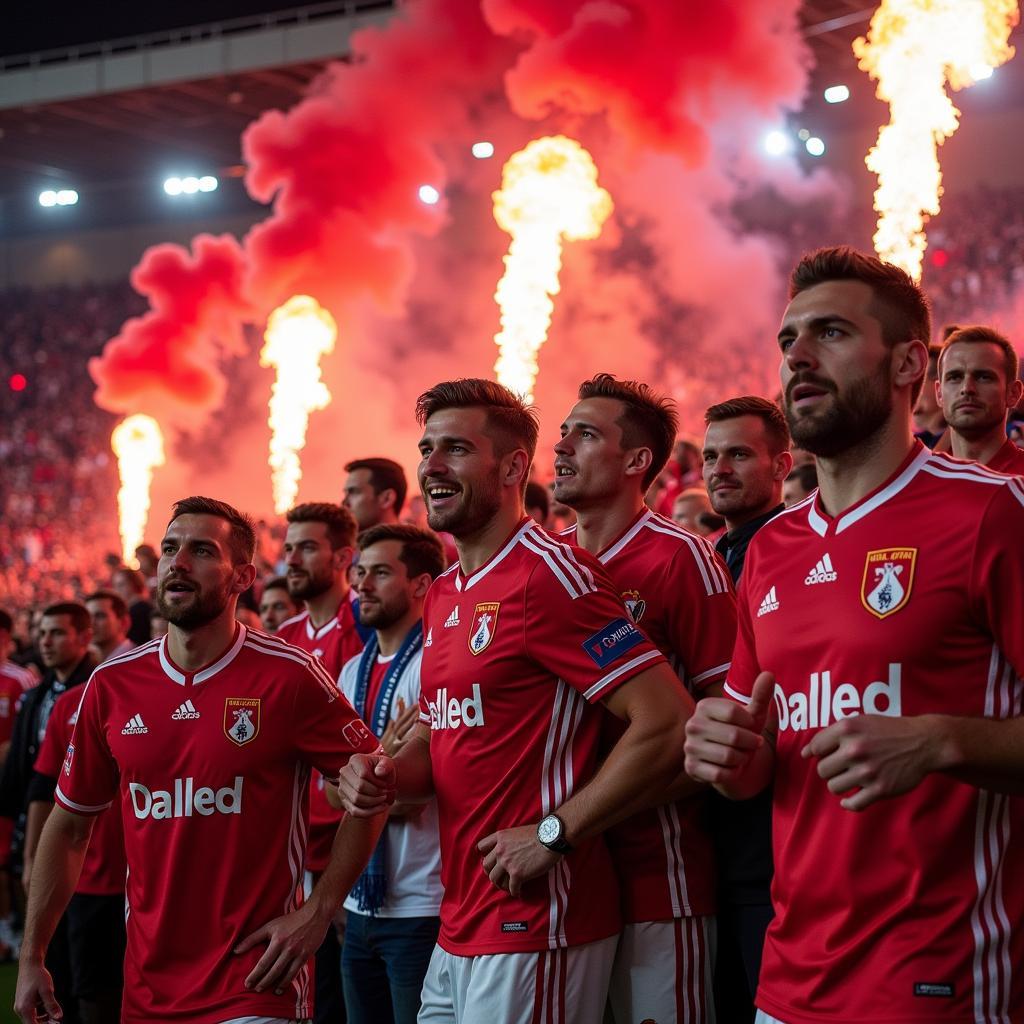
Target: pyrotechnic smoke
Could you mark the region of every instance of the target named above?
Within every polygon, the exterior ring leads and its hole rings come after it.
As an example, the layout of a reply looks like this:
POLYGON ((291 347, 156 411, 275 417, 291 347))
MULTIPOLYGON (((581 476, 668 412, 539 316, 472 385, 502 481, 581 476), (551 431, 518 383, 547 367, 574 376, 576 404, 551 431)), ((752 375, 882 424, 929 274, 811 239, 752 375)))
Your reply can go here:
POLYGON ((302 474, 300 453, 304 447, 310 413, 325 408, 331 401, 331 393, 321 378, 320 359, 334 350, 337 328, 333 317, 311 296, 299 295, 293 297, 272 313, 268 321, 264 346, 260 354, 260 365, 277 369, 269 406, 269 424, 271 431, 269 462, 271 469, 275 512, 281 515, 293 505, 302 474))
POLYGON ((151 503, 150 491, 154 469, 165 464, 165 457, 162 432, 156 420, 144 414, 135 414, 124 419, 114 430, 111 437, 112 448, 117 458, 121 485, 118 493, 119 529, 122 546, 122 559, 126 565, 137 567, 135 550, 143 542, 151 503))
POLYGON ((925 218, 939 213, 942 189, 937 147, 957 130, 960 113, 946 93, 947 82, 954 91, 968 86, 1014 56, 1007 37, 1019 18, 1017 0, 883 0, 873 16, 867 38, 859 38, 852 44, 861 68, 877 80, 877 96, 890 105, 890 121, 880 129, 877 142, 866 158, 867 167, 879 176, 874 205, 879 217, 874 242, 879 257, 893 262, 920 281, 922 259, 926 247, 925 218))
POLYGON ((501 310, 502 330, 494 337, 501 353, 495 365, 498 382, 531 399, 538 369, 537 354, 547 336, 553 308, 552 298, 559 290, 563 238, 571 241, 596 238, 613 207, 610 195, 596 183, 598 172, 590 155, 578 143, 563 136, 539 138, 512 156, 504 166, 501 190, 494 193, 494 216, 499 226, 513 237, 504 260, 506 268, 494 294, 501 310))

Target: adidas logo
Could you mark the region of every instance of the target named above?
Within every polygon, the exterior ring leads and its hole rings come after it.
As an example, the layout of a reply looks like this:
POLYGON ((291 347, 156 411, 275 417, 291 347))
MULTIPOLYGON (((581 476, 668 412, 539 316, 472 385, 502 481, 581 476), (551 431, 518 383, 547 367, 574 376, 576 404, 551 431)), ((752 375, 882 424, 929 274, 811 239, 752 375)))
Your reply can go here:
POLYGON ((776 587, 772 586, 761 602, 757 615, 760 617, 771 612, 777 611, 780 606, 776 593, 776 587))
POLYGON ((148 728, 144 723, 140 714, 136 714, 127 722, 121 731, 123 735, 135 735, 148 733, 148 728))
POLYGON ((459 613, 459 608, 457 604, 454 609, 447 618, 444 624, 444 628, 452 628, 457 626, 460 624, 459 613))
POLYGON ((820 583, 833 582, 837 580, 837 574, 833 567, 830 556, 827 552, 809 572, 805 579, 805 585, 811 585, 820 583))
POLYGON ((200 718, 200 714, 194 706, 191 700, 188 700, 181 704, 171 716, 172 720, 192 720, 200 718))

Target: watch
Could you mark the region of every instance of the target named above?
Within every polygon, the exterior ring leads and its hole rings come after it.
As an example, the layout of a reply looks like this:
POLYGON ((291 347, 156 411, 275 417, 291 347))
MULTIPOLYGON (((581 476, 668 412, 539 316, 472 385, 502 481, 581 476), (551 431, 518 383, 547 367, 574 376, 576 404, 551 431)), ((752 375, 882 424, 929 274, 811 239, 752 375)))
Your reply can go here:
POLYGON ((566 854, 572 852, 572 847, 565 838, 565 824, 557 814, 549 814, 540 821, 537 828, 537 837, 539 842, 548 849, 559 854, 566 854))

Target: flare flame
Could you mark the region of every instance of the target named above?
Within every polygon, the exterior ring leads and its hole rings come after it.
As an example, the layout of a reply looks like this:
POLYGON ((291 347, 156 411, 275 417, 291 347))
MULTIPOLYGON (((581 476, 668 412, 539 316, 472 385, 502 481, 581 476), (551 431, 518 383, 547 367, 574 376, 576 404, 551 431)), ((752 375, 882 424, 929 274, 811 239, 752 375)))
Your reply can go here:
POLYGON ((554 305, 551 296, 558 294, 563 240, 595 239, 613 208, 610 194, 597 184, 597 169, 591 156, 579 143, 562 135, 535 139, 509 159, 503 168, 502 189, 493 194, 495 221, 513 237, 504 259, 506 269, 494 295, 501 312, 501 331, 494 337, 500 353, 495 366, 498 382, 530 399, 538 371, 537 355, 547 336, 554 305))
POLYGON ((143 542, 151 503, 150 492, 154 469, 165 464, 163 435, 156 420, 146 414, 134 414, 126 418, 116 426, 111 435, 111 446, 117 458, 121 484, 118 492, 119 530, 122 546, 122 560, 127 565, 138 568, 134 550, 143 542))
POLYGON ((877 81, 876 95, 890 105, 890 122, 880 128, 878 140, 866 157, 867 167, 879 177, 873 204, 879 216, 873 241, 878 256, 905 269, 916 280, 920 280, 922 260, 926 246, 925 219, 939 212, 942 190, 937 148, 958 129, 960 112, 946 93, 946 83, 955 91, 971 85, 1014 56, 1008 38, 1019 17, 1017 0, 882 0, 871 20, 867 38, 859 38, 852 44, 860 68, 877 81))
POLYGON ((299 454, 305 445, 309 414, 326 407, 333 397, 321 377, 320 358, 334 350, 337 333, 336 321, 313 297, 296 294, 269 316, 259 360, 261 366, 275 368, 277 372, 270 399, 268 421, 271 431, 269 455, 275 510, 280 516, 293 505, 302 474, 299 454))

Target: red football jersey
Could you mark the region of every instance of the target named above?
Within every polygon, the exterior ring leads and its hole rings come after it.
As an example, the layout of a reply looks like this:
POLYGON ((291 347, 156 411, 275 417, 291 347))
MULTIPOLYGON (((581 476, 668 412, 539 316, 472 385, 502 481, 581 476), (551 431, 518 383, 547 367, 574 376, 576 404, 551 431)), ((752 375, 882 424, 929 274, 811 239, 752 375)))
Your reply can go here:
POLYGON ((1024 1020, 1024 983, 1010 966, 1024 964, 1024 801, 932 774, 906 795, 878 802, 861 813, 844 810, 801 750, 818 730, 854 713, 913 717, 931 713, 1002 718, 1021 715, 1024 659, 1024 482, 937 454, 917 443, 891 480, 834 519, 821 512, 816 495, 779 515, 756 534, 748 553, 739 593, 739 635, 726 688, 744 702, 760 669, 776 673, 775 700, 779 716, 774 792, 775 918, 767 933, 757 1005, 786 1023, 877 1021, 893 1024, 1024 1020))
POLYGON ((613 935, 620 927, 617 885, 603 837, 583 842, 549 873, 528 883, 518 899, 494 887, 484 872, 476 843, 498 829, 534 823, 559 807, 596 772, 603 710, 589 706, 664 658, 633 624, 604 571, 588 554, 559 541, 527 519, 484 567, 466 579, 457 564, 438 579, 428 593, 424 613, 425 642, 421 681, 421 719, 431 725, 430 747, 438 805, 444 893, 439 942, 445 950, 460 955, 537 951, 587 943, 613 935))
POLYGON ((127 888, 128 926, 123 1022, 179 1021, 210 1024, 248 1015, 298 1019, 312 1015, 311 963, 303 968, 283 995, 246 991, 242 983, 266 948, 261 945, 238 957, 232 948, 253 930, 301 905, 310 770, 314 767, 333 779, 355 751, 371 753, 380 747, 316 659, 270 635, 239 625, 234 644, 215 663, 196 673, 186 673, 170 661, 164 637, 98 667, 86 687, 56 794, 63 807, 80 814, 98 814, 120 794, 129 871, 127 888))
MULTIPOLYGON (((363 650, 363 642, 357 630, 351 592, 341 602, 336 617, 318 629, 314 629, 307 610, 281 624, 274 636, 316 655, 323 663, 332 679, 338 681, 343 664, 363 650)), ((307 870, 317 873, 323 871, 329 861, 331 849, 342 815, 341 811, 330 806, 326 794, 325 780, 320 773, 314 772, 310 786, 310 821, 306 865, 307 870)))
MULTIPOLYGON (((127 866, 125 857, 121 805, 115 801, 109 808, 97 815, 79 879, 75 892, 98 895, 116 895, 125 893, 127 866)), ((34 766, 36 772, 59 781, 66 759, 83 693, 83 688, 76 687, 58 697, 47 723, 45 735, 34 766)))
MULTIPOLYGON (((725 682, 736 634, 735 597, 729 572, 710 543, 646 508, 614 542, 597 555, 615 584, 633 619, 665 656, 695 697, 708 685, 725 682)), ((628 923, 663 921, 686 916, 710 914, 715 910, 714 854, 706 822, 707 793, 697 793, 677 802, 646 811, 610 829, 606 836, 622 891, 624 921, 628 923)), ((618 739, 626 726, 608 714, 604 727, 609 743, 618 739)), ((562 535, 575 543, 575 526, 562 535)))
POLYGON ((36 685, 37 681, 30 671, 8 660, 0 664, 0 744, 9 741, 12 735, 14 720, 21 696, 27 690, 36 685))
POLYGON ((1024 450, 1015 445, 1011 440, 1007 439, 987 464, 987 468, 1009 475, 1024 476, 1024 450))

